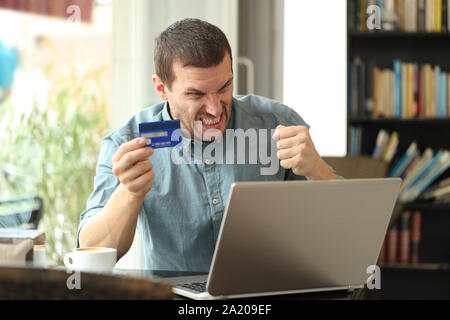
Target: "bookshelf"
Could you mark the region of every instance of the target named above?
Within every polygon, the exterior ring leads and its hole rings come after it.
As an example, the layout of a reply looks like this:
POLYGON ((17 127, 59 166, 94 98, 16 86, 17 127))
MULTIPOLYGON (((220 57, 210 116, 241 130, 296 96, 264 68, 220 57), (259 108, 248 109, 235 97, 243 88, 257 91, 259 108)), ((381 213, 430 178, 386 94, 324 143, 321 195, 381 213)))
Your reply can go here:
MULTIPOLYGON (((436 151, 440 149, 450 150, 450 114, 440 115, 435 114, 431 116, 417 111, 413 116, 375 114, 373 105, 375 76, 369 71, 375 67, 394 70, 394 60, 417 65, 418 70, 423 65, 439 66, 441 71, 450 76, 450 29, 443 27, 441 32, 427 32, 418 26, 415 32, 402 31, 402 27, 398 23, 394 30, 364 30, 361 5, 366 6, 372 4, 387 3, 367 0, 347 0, 348 21, 347 30, 348 95, 347 128, 348 148, 347 153, 351 155, 352 137, 351 128, 359 128, 360 132, 358 153, 362 155, 371 155, 374 149, 379 131, 383 129, 391 133, 395 130, 399 136, 399 143, 395 154, 390 164, 390 170, 407 150, 412 141, 416 141, 421 153, 428 147, 436 151), (364 63, 363 78, 357 78, 359 84, 355 85, 355 58, 364 63), (370 107, 368 101, 372 101, 370 107)), ((384 281, 388 281, 386 288, 397 293, 387 292, 381 294, 386 297, 401 296, 400 290, 394 285, 398 274, 413 284, 418 276, 422 280, 428 277, 438 279, 436 273, 443 270, 450 275, 450 205, 415 200, 417 201, 402 204, 402 210, 420 211, 422 218, 421 224, 420 261, 413 263, 390 262, 382 264, 382 272, 385 276, 384 281)), ((439 180, 450 177, 450 168, 440 176, 439 180)), ((429 288, 417 287, 417 292, 433 289, 433 285, 428 282, 429 288)), ((444 6, 450 5, 450 0, 441 0, 446 2, 444 6)), ((415 91, 414 99, 417 104, 417 96, 415 91)), ((445 297, 450 298, 448 289, 445 297)), ((426 283, 426 281, 416 281, 416 283, 426 283)), ((413 1, 417 5, 421 0, 413 1)))

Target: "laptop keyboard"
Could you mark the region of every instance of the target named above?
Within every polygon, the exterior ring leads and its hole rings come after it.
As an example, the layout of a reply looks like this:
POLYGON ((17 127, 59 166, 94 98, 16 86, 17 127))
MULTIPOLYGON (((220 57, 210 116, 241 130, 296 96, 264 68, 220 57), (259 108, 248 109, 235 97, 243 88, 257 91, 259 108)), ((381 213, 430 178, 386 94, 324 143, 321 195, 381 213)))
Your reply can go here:
POLYGON ((206 291, 206 280, 205 282, 197 283, 193 283, 179 284, 175 286, 179 288, 187 289, 196 293, 202 293, 206 291))

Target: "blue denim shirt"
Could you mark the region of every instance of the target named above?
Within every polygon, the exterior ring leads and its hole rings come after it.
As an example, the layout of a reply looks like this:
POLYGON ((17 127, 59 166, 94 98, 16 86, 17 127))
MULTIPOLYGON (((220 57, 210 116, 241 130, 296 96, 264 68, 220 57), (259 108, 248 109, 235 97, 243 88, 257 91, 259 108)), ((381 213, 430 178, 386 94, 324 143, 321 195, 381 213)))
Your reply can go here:
MULTIPOLYGON (((234 96, 228 129, 254 129, 268 131, 267 136, 260 136, 258 141, 268 140, 267 153, 271 155, 271 159, 277 162, 276 170, 266 174, 270 164, 265 161, 253 161, 250 154, 251 148, 247 145, 245 152, 247 156, 244 163, 237 161, 238 151, 230 159, 236 161, 209 161, 208 155, 216 156, 216 152, 196 152, 192 147, 189 153, 183 153, 190 146, 195 145, 193 141, 183 138, 183 143, 174 148, 156 149, 151 159, 155 175, 152 188, 145 198, 138 217, 137 230, 142 239, 146 268, 156 270, 210 271, 210 266, 216 243, 231 184, 236 181, 305 180, 303 176, 296 176, 289 170, 283 169, 276 158, 276 142, 271 139, 277 125, 292 126, 304 125, 309 127, 297 113, 279 102, 258 96, 234 96), (173 161, 173 152, 193 161, 173 161)), ((78 233, 86 221, 103 208, 119 184, 119 180, 112 172, 112 158, 120 145, 139 136, 138 123, 145 122, 171 120, 167 103, 163 102, 145 109, 129 120, 126 124, 103 139, 94 184, 94 190, 87 202, 87 208, 81 215, 78 233)), ((201 150, 205 151, 210 143, 200 142, 201 150)), ((226 155, 230 147, 227 141, 223 144, 226 155)))

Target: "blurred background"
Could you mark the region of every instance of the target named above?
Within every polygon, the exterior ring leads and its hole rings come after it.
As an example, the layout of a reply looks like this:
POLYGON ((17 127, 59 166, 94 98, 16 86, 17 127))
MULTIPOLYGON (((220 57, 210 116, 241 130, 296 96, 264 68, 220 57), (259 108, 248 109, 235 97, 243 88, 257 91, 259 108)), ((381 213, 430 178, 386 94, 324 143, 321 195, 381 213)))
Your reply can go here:
POLYGON ((76 246, 76 233, 80 215, 91 192, 101 138, 112 130, 120 126, 142 108, 160 102, 152 86, 154 38, 169 25, 179 19, 189 17, 201 18, 219 26, 227 34, 234 53, 235 94, 258 94, 281 101, 293 108, 311 125, 311 134, 318 150, 324 156, 342 156, 346 154, 346 96, 347 92, 346 69, 346 1, 270 0, 165 0, 0 0, 0 200, 17 199, 23 201, 8 205, 20 206, 22 215, 6 216, 11 208, 7 205, 0 208, 0 225, 5 228, 27 223, 37 206, 41 213, 36 225, 46 232, 46 251, 48 264, 62 264, 62 256, 76 246))

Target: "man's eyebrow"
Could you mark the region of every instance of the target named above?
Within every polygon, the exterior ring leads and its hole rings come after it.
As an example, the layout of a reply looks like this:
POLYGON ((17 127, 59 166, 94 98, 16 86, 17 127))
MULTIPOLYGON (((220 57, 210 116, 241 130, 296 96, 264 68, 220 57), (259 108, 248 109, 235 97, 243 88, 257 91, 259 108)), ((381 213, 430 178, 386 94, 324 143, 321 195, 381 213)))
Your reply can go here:
POLYGON ((199 93, 203 93, 203 92, 197 89, 193 88, 188 88, 187 87, 186 92, 199 93))
POLYGON ((233 75, 222 87, 219 91, 225 88, 231 84, 234 78, 233 75))
MULTIPOLYGON (((200 90, 195 88, 188 88, 187 87, 186 92, 196 93, 200 93, 203 94, 205 93, 200 90)), ((234 76, 232 77, 228 80, 227 81, 218 91, 219 91, 225 88, 231 84, 234 78, 234 76)))

